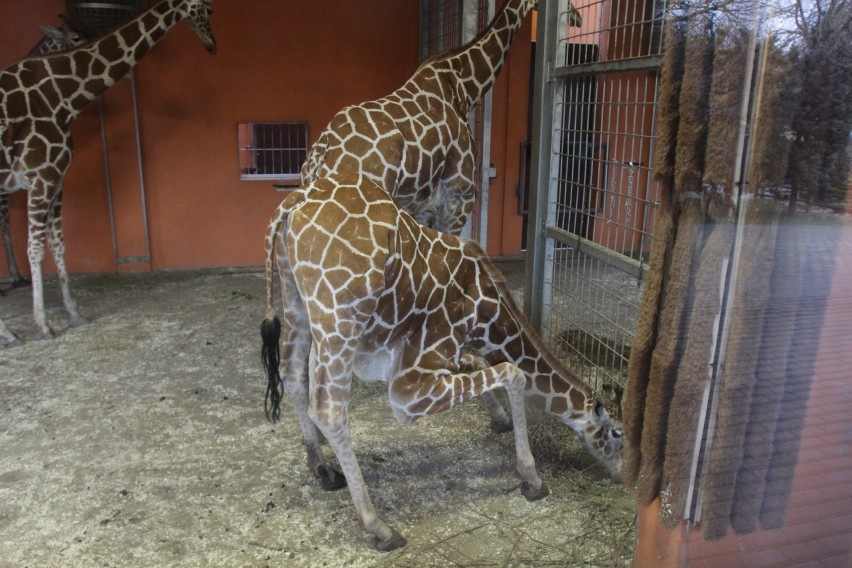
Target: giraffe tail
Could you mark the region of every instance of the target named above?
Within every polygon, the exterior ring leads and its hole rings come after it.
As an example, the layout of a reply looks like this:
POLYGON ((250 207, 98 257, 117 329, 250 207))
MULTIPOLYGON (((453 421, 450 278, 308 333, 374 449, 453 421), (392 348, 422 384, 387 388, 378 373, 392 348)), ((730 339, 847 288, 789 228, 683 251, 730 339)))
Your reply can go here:
POLYGON ((280 405, 283 393, 283 382, 280 375, 280 349, 281 323, 279 318, 275 312, 273 298, 274 278, 274 259, 277 240, 283 238, 284 226, 290 212, 304 201, 307 195, 302 191, 295 191, 283 201, 270 221, 267 229, 265 269, 266 297, 266 313, 261 325, 261 336, 262 342, 261 357, 263 366, 267 376, 267 387, 264 402, 264 408, 267 419, 274 423, 280 418, 280 405))
POLYGON ((272 422, 277 422, 280 417, 280 404, 283 392, 283 382, 280 376, 279 368, 280 362, 280 343, 281 325, 279 317, 275 315, 270 318, 265 318, 261 325, 262 350, 261 355, 262 361, 267 377, 267 387, 264 402, 264 409, 267 419, 272 422))

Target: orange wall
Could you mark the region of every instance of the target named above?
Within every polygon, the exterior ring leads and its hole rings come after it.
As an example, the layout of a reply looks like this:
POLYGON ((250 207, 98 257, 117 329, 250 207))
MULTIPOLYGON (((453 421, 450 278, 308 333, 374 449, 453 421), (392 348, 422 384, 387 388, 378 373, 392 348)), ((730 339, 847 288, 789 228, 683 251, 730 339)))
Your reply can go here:
MULTIPOLYGON (((75 157, 65 183, 63 214, 70 272, 108 272, 120 269, 159 269, 261 265, 265 224, 282 197, 267 181, 240 181, 237 148, 237 123, 249 121, 308 121, 310 135, 315 138, 335 112, 346 105, 385 95, 402 84, 417 67, 418 0, 349 0, 343 10, 339 1, 283 2, 279 0, 217 0, 211 22, 220 50, 211 57, 185 23, 177 25, 137 66, 144 173, 150 229, 151 263, 117 266, 111 236, 97 106, 93 104, 74 122, 75 157)), ((129 88, 123 81, 105 95, 107 134, 119 257, 135 257, 145 252, 129 88)), ((4 65, 25 54, 40 37, 39 23, 58 25, 57 15, 65 9, 63 0, 34 0, 0 3, 0 62, 4 65)), ((21 192, 12 196, 12 220, 17 259, 23 271, 27 272, 25 195, 21 192)), ((0 275, 7 275, 5 254, 0 249, 0 275)))
POLYGON ((492 255, 503 256, 518 255, 521 251, 522 216, 517 214, 518 204, 516 189, 519 173, 519 156, 520 144, 527 140, 531 44, 530 39, 533 33, 533 17, 528 17, 516 35, 506 63, 493 89, 492 132, 491 161, 496 167, 496 176, 490 182, 487 252, 492 255))

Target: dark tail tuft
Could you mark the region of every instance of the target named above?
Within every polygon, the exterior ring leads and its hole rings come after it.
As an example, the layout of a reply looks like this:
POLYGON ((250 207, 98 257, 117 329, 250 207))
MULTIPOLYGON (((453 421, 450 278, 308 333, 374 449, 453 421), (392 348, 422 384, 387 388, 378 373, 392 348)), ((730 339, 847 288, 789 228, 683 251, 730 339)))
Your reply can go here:
POLYGON ((267 375, 268 381, 264 404, 264 408, 267 419, 274 423, 280 418, 280 405, 283 393, 283 383, 279 373, 281 322, 277 315, 264 319, 261 326, 262 350, 262 362, 267 375))

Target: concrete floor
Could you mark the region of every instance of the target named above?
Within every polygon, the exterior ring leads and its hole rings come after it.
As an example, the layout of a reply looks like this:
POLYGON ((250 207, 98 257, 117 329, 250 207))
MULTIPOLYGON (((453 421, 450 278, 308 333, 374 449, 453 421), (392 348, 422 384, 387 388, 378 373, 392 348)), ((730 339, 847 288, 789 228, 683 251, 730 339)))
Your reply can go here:
MULTIPOLYGON (((322 492, 307 469, 297 422, 287 401, 279 424, 269 424, 263 415, 264 378, 260 363, 259 325, 263 310, 263 281, 261 273, 177 272, 139 275, 81 276, 72 281, 76 296, 91 325, 67 330, 55 281, 47 287, 48 316, 59 336, 51 341, 34 341, 29 289, 11 290, 0 302, 3 318, 28 344, 0 351, 0 567, 105 566, 626 566, 632 557, 635 508, 631 490, 611 482, 564 427, 545 417, 532 416, 532 437, 540 472, 553 492, 544 500, 529 504, 519 493, 512 435, 491 433, 485 409, 477 401, 406 427, 395 422, 388 408, 385 385, 356 382, 352 413, 354 445, 372 497, 384 518, 408 539, 408 547, 386 554, 376 551, 357 523, 348 491, 322 492)), ((521 286, 520 263, 503 264, 513 286, 521 286)))

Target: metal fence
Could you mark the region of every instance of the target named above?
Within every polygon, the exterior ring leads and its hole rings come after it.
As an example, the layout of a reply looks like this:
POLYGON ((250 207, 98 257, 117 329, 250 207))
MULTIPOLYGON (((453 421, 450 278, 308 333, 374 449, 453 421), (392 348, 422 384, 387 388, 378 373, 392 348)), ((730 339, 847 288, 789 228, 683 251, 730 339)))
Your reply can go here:
POLYGON ((652 177, 656 105, 665 0, 601 0, 575 4, 582 17, 582 26, 570 25, 569 4, 564 0, 540 0, 539 49, 536 73, 536 94, 539 112, 534 119, 533 188, 530 210, 535 238, 529 238, 526 310, 552 348, 596 390, 608 382, 624 385, 657 210, 658 186, 652 177))

